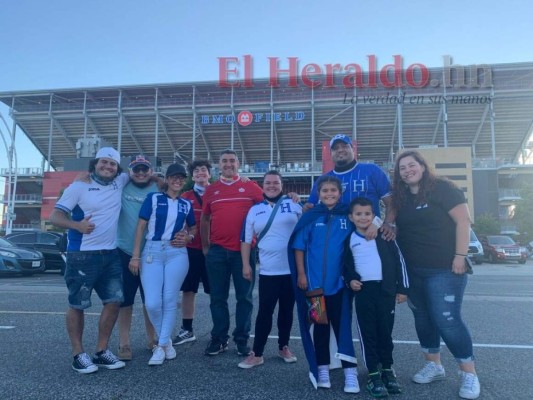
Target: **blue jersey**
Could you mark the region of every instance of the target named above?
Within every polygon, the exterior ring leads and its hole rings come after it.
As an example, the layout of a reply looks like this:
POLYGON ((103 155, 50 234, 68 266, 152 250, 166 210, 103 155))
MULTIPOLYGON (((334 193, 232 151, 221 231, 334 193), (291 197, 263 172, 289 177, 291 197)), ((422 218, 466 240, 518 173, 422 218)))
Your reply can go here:
MULTIPOLYGON (((308 283, 308 290, 312 290, 318 288, 323 288, 325 295, 334 295, 345 286, 342 278, 344 243, 345 239, 350 235, 354 228, 347 215, 331 214, 320 216, 296 232, 292 244, 292 248, 305 252, 304 262, 308 283)), ((322 204, 315 207, 325 208, 322 204)))
POLYGON ((143 204, 139 213, 139 218, 148 221, 148 231, 146 235, 146 240, 159 241, 173 239, 175 234, 184 229, 186 225, 190 227, 196 225, 192 205, 189 201, 181 198, 173 199, 163 192, 148 194, 143 204))
MULTIPOLYGON (((343 194, 342 192, 341 202, 348 206, 352 200, 358 197, 364 197, 372 201, 373 213, 378 216, 381 216, 379 204, 380 199, 390 195, 390 183, 388 178, 384 171, 374 164, 358 163, 348 171, 340 172, 330 171, 325 175, 335 176, 342 182, 343 194)), ((314 183, 308 202, 314 204, 318 204, 319 200, 316 183, 314 183)))

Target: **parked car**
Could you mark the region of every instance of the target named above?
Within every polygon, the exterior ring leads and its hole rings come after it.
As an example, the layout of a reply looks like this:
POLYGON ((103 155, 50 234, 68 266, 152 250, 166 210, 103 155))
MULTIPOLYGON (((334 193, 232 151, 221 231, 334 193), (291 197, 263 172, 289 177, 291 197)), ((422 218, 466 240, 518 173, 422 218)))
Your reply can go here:
POLYGON ((491 263, 494 263, 500 261, 516 261, 521 264, 524 264, 527 260, 527 249, 524 247, 517 244, 511 237, 504 235, 488 235, 480 237, 486 259, 491 263))
POLYGON ((472 229, 470 229, 470 240, 468 252, 468 257, 476 264, 482 264, 484 258, 484 254, 483 247, 472 229))
POLYGON ((46 264, 46 270, 59 270, 63 274, 65 269, 66 261, 66 234, 52 231, 22 231, 9 234, 4 238, 21 247, 34 250, 41 252, 44 256, 46 264))
POLYGON ((31 275, 35 273, 39 273, 45 271, 45 263, 43 254, 37 251, 25 249, 17 246, 7 240, 0 238, 0 274, 6 274, 21 273, 27 275, 31 275))

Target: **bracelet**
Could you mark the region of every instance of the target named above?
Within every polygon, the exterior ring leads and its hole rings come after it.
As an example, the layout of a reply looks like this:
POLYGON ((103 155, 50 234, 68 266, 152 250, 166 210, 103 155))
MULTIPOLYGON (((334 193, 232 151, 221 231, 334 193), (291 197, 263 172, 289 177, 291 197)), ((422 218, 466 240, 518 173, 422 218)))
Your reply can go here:
POLYGON ((459 256, 466 257, 469 256, 465 254, 455 253, 455 256, 459 256))
POLYGON ((396 224, 393 222, 385 222, 385 225, 386 223, 389 227, 393 228, 396 228, 396 224))
POLYGON ((129 259, 131 260, 129 261, 134 260, 141 260, 141 258, 135 258, 133 257, 129 259))
POLYGON ((191 238, 191 241, 194 240, 195 236, 196 235, 190 234, 187 235, 191 238))
POLYGON ((372 224, 376 226, 379 230, 383 224, 383 221, 377 216, 375 216, 372 222, 372 224))

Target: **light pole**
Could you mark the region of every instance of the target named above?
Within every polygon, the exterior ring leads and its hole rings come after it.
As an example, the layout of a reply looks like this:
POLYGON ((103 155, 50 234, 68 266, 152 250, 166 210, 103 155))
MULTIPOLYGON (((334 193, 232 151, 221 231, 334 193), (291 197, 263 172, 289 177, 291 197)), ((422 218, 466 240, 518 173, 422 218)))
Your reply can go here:
POLYGON ((16 153, 14 131, 10 130, 4 117, 0 112, 0 118, 3 122, 8 133, 10 141, 9 147, 1 128, 0 130, 0 135, 5 146, 8 160, 7 198, 6 227, 6 234, 10 234, 12 231, 13 222, 16 218, 16 215, 14 211, 15 197, 17 181, 17 158, 16 153), (14 161, 14 169, 13 166, 13 159, 14 161))

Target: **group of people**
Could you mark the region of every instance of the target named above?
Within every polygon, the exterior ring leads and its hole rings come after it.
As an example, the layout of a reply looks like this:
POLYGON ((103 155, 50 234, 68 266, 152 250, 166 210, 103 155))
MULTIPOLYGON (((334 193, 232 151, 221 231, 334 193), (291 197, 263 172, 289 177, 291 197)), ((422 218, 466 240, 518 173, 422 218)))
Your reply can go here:
POLYGON ((480 393, 470 334, 461 317, 462 300, 467 281, 466 264, 470 219, 464 195, 451 181, 435 176, 423 157, 416 151, 404 151, 397 156, 392 185, 384 172, 375 165, 357 163, 350 137, 340 134, 331 139, 330 148, 335 167, 316 181, 307 203, 301 207, 295 194, 284 195, 282 176, 276 171, 268 171, 263 178, 263 187, 238 175, 239 161, 234 150, 224 150, 219 158, 220 178, 210 185, 210 163, 196 160, 188 168, 195 186, 182 194, 187 170, 177 163, 168 167, 164 183, 153 178, 150 161, 142 155, 132 157, 128 174, 121 173, 119 154, 112 148, 102 148, 91 163, 89 181, 75 181, 60 198, 50 220, 56 225, 70 230, 65 280, 70 293, 67 325, 74 359, 72 367, 81 374, 95 372, 98 368, 121 369, 132 356, 129 336, 132 303, 139 285, 144 304, 148 346, 153 349, 149 365, 158 365, 177 356, 173 346, 196 340, 193 328, 195 295, 201 281, 209 296, 213 327, 205 355, 214 356, 228 349, 230 322, 228 300, 231 279, 235 289, 236 302, 235 325, 232 335, 238 354, 245 357, 237 366, 247 369, 264 364, 264 349, 272 327, 274 310, 278 303, 278 355, 289 364, 298 360, 288 346, 296 303, 304 353, 309 364, 309 377, 315 388, 331 388, 329 369, 343 367, 346 393, 360 392, 352 333, 353 301, 364 362, 368 370, 366 389, 376 399, 403 392, 393 368, 393 332, 395 304, 407 301, 414 315, 415 326, 426 364, 412 379, 421 385, 446 378, 440 358, 441 337, 458 362, 461 379, 460 398, 475 399, 480 393), (92 358, 82 349, 83 310, 89 307, 93 288, 104 304, 100 319, 96 354, 92 358), (249 347, 256 266, 259 271, 259 303, 253 347, 249 347), (119 357, 109 350, 108 341, 118 316, 119 322, 119 357), (182 290, 182 324, 174 341, 170 338, 176 322, 178 297, 182 290), (386 208, 382 221, 380 204, 386 208))

